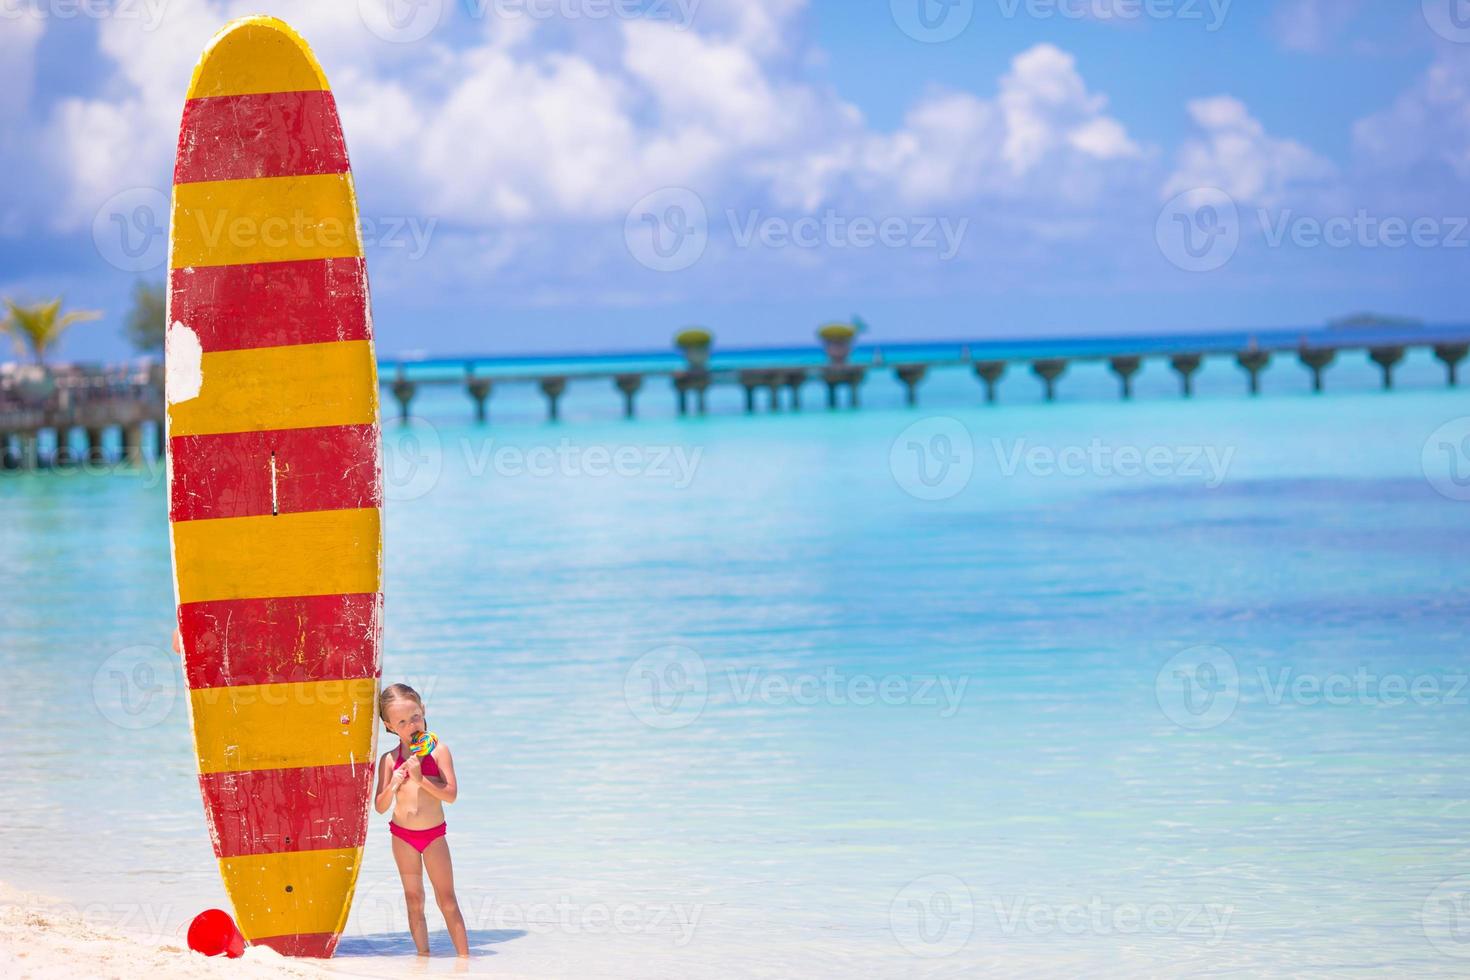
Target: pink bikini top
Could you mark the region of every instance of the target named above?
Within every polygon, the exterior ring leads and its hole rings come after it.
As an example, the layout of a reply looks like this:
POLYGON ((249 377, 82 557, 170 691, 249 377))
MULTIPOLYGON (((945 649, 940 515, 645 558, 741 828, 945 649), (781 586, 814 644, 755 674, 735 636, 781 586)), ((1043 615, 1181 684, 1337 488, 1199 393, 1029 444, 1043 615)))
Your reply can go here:
MULTIPOLYGON (((422 775, 431 777, 442 778, 439 767, 431 754, 421 757, 421 771, 422 775)), ((402 746, 400 745, 395 756, 397 762, 394 768, 395 771, 407 762, 402 756, 402 746)))

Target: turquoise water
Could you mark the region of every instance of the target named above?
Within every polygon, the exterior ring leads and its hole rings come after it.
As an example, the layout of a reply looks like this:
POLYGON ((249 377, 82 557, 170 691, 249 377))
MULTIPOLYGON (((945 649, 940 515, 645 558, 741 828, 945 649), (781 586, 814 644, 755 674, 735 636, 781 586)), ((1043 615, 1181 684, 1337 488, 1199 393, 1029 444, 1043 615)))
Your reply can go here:
MULTIPOLYGON (((964 372, 936 373, 911 410, 890 378, 870 381, 863 410, 739 417, 737 392, 719 393, 708 418, 675 420, 669 395, 645 391, 643 419, 623 423, 609 391, 569 392, 562 426, 548 425, 532 389, 498 390, 489 428, 472 425, 464 393, 442 388, 420 397, 409 426, 387 425, 386 675, 425 692, 431 725, 455 750, 462 786, 448 833, 479 972, 508 976, 800 976, 1463 975, 1470 971, 1470 709, 1466 548, 1470 506, 1470 399, 1442 388, 1441 367, 1417 353, 1386 395, 1367 361, 1345 358, 1314 398, 1298 365, 1273 365, 1261 399, 1246 399, 1239 369, 1211 362, 1188 402, 1165 366, 1150 363, 1126 405, 1101 367, 1069 372, 1058 404, 1040 405, 1036 380, 1015 371, 989 410, 964 372)), ((179 679, 166 647, 173 614, 161 473, 6 475, 0 482, 2 720, 17 734, 0 856, 5 881, 75 903, 92 919, 172 938, 192 913, 223 900, 202 821, 179 679)), ((408 945, 384 818, 375 817, 357 906, 335 970, 401 974, 408 945)), ((449 947, 432 910, 435 949, 449 947)))

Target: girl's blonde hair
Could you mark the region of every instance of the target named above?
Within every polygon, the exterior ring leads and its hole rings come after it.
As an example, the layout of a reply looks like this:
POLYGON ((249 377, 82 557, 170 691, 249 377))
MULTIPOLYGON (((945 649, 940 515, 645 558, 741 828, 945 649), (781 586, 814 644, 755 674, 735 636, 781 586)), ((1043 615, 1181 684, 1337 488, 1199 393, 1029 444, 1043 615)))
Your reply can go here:
POLYGON ((397 700, 410 700, 418 704, 420 711, 424 710, 424 705, 421 697, 410 685, 395 683, 382 690, 379 697, 379 707, 380 719, 386 723, 386 713, 387 707, 397 700))

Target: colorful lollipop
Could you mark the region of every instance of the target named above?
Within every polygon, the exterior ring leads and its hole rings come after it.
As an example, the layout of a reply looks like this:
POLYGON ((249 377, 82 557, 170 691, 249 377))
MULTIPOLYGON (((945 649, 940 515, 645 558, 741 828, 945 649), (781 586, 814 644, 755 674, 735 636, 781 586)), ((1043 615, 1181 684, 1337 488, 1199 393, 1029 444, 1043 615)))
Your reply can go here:
POLYGON ((412 738, 409 747, 411 753, 422 758, 430 755, 437 748, 438 741, 433 732, 423 731, 412 738))

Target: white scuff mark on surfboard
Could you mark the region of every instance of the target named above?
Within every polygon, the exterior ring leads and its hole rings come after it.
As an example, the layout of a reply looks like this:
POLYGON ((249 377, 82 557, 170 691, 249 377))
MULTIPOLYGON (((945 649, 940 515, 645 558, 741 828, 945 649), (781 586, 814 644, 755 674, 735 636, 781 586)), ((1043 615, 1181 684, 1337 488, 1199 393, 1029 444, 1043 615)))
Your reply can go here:
POLYGON ((196 333, 181 322, 175 322, 168 327, 165 339, 165 387, 167 402, 171 405, 197 398, 202 388, 202 346, 196 333))

